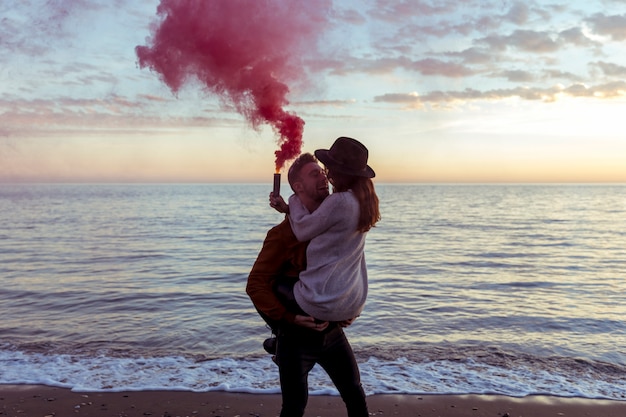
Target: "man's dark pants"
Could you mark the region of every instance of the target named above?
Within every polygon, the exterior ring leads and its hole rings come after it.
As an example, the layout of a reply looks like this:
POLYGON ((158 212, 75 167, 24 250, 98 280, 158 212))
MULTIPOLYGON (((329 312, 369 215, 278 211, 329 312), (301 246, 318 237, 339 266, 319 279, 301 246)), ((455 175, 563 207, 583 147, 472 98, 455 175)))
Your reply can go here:
POLYGON ((283 404, 280 417, 302 417, 308 400, 308 374, 317 362, 328 374, 338 390, 347 408, 349 417, 367 417, 368 413, 365 396, 360 380, 360 373, 351 347, 341 327, 335 323, 331 323, 325 331, 321 332, 293 326, 283 326, 278 332, 277 354, 276 358, 279 370, 283 404))

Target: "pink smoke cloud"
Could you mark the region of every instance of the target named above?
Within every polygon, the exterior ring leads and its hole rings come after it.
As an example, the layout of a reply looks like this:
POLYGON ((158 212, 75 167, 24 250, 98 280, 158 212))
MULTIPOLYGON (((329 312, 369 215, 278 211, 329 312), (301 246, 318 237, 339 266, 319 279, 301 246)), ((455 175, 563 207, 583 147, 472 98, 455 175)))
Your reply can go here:
POLYGON ((276 171, 280 170, 286 161, 295 158, 301 152, 304 121, 294 113, 285 110, 290 82, 302 82, 307 77, 300 60, 316 51, 319 37, 326 27, 331 0, 302 1, 298 0, 162 0, 156 11, 161 18, 146 46, 136 46, 136 53, 140 68, 147 67, 158 73, 163 82, 176 94, 184 84, 198 80, 207 91, 220 97, 223 102, 232 106, 249 121, 254 129, 265 123, 271 125, 278 137, 279 148, 276 152, 276 171))

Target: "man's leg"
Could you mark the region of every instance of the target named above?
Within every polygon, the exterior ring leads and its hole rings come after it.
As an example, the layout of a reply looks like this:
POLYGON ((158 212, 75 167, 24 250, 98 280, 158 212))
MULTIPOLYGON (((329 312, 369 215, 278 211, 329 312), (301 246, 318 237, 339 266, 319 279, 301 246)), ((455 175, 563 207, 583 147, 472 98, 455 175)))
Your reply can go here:
POLYGON ((359 369, 352 349, 344 333, 342 328, 337 325, 332 326, 337 326, 326 334, 323 353, 319 359, 319 363, 326 371, 337 388, 342 398, 346 405, 349 417, 369 417, 366 401, 366 397, 361 382, 359 369))
POLYGON ((276 361, 279 367, 280 380, 282 397, 282 406, 280 417, 299 417, 303 416, 308 400, 308 375, 310 371, 314 366, 316 362, 316 356, 314 353, 315 337, 308 337, 313 335, 309 335, 304 331, 298 331, 293 329, 285 330, 280 330, 277 339, 277 348, 276 361))

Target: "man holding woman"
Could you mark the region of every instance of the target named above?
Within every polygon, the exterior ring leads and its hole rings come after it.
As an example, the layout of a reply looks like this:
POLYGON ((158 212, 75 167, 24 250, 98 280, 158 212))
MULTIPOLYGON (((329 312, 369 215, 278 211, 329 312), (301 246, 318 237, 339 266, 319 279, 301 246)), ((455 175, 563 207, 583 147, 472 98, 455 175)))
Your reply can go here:
POLYGON ((289 169, 288 179, 294 194, 289 200, 289 206, 278 196, 270 195, 270 205, 282 212, 289 212, 287 219, 269 231, 248 279, 247 291, 255 306, 277 335, 276 360, 279 370, 283 403, 281 417, 302 417, 308 398, 308 373, 318 362, 329 375, 345 403, 350 417, 367 417, 368 411, 357 364, 351 347, 343 331, 362 311, 367 293, 367 274, 363 252, 366 232, 380 219, 378 200, 371 180, 375 172, 367 165, 368 151, 361 143, 351 138, 341 137, 336 140, 329 150, 322 149, 315 152, 317 157, 326 167, 326 172, 321 169, 311 154, 302 154, 289 169), (335 191, 329 197, 327 177, 333 185, 335 191))

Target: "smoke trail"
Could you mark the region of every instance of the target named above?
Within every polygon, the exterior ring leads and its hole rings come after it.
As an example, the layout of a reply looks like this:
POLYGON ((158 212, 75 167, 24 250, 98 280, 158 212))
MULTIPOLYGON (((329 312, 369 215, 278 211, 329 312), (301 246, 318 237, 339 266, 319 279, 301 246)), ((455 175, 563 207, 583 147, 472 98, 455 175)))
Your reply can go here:
POLYGON ((226 103, 233 105, 256 129, 263 123, 269 123, 279 137, 279 148, 276 152, 276 171, 280 170, 285 162, 297 156, 301 150, 304 121, 294 113, 286 111, 284 107, 288 104, 289 82, 302 81, 306 75, 300 61, 307 54, 316 51, 319 35, 325 27, 332 0, 162 0, 156 11, 161 18, 146 46, 136 46, 136 52, 140 68, 148 67, 158 73, 163 82, 175 93, 187 82, 198 79, 209 92, 216 94, 226 103))

